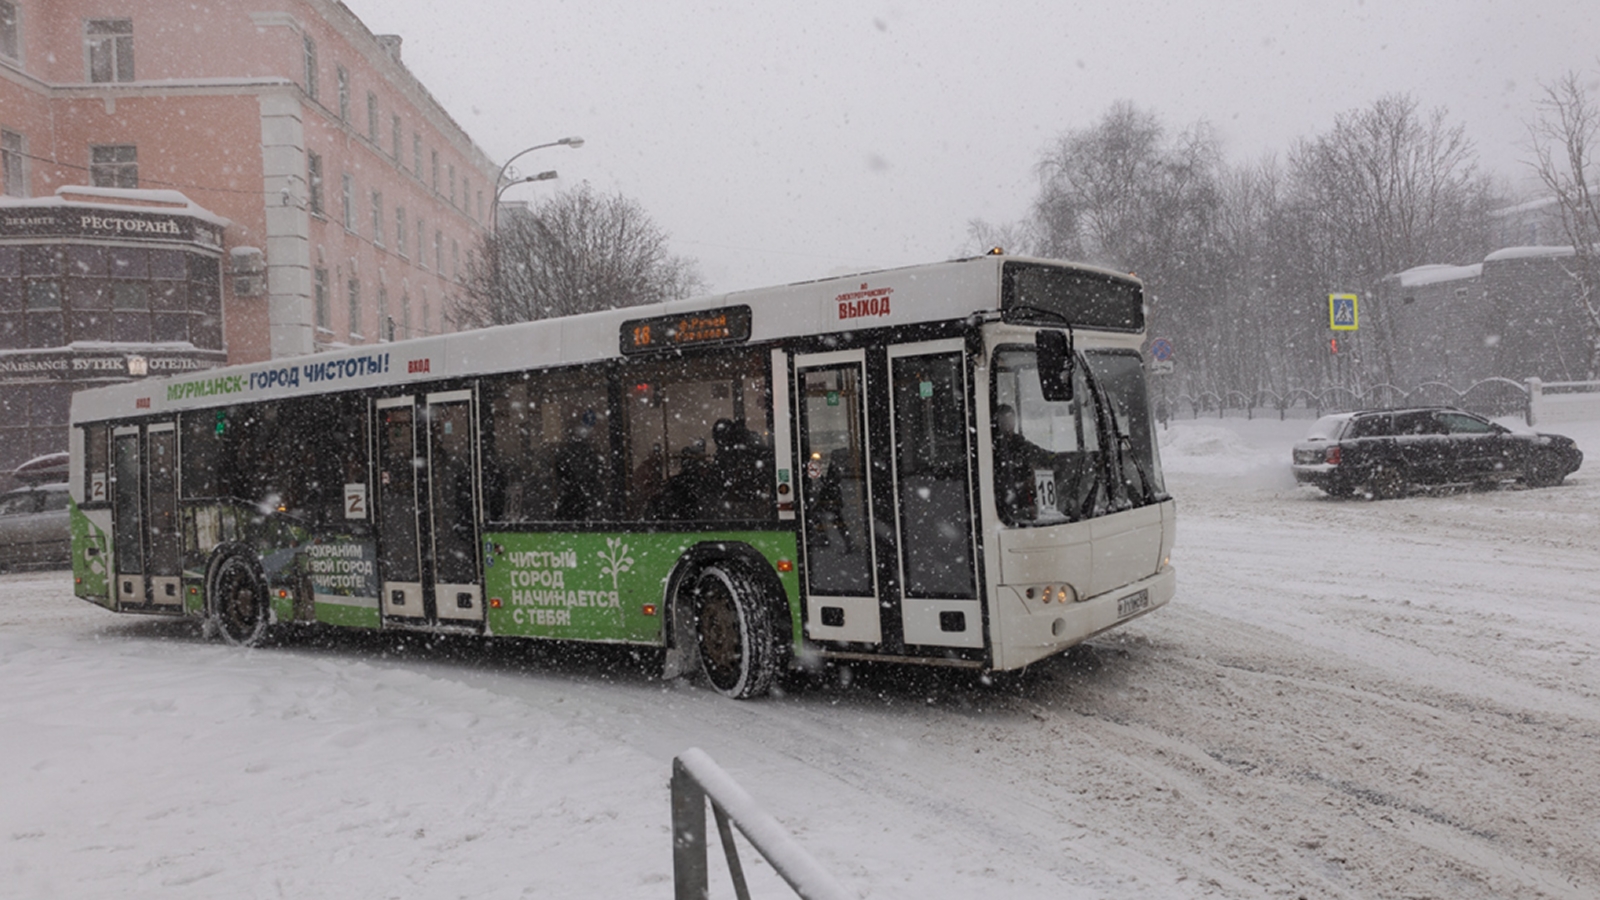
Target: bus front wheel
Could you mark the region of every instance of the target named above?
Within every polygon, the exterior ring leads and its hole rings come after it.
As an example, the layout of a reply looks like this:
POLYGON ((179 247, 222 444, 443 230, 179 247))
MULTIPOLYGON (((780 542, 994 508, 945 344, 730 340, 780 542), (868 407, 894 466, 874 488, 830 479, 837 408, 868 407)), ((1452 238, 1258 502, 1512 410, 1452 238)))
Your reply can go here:
POLYGON ((777 649, 774 644, 772 625, 759 583, 737 568, 723 564, 713 564, 702 567, 695 576, 693 591, 695 629, 702 669, 708 681, 719 693, 741 699, 763 695, 770 689, 777 666, 777 649))
POLYGON ((230 644, 248 647, 257 645, 265 635, 269 621, 267 586, 255 561, 242 551, 225 554, 213 567, 207 587, 209 617, 215 630, 230 644))

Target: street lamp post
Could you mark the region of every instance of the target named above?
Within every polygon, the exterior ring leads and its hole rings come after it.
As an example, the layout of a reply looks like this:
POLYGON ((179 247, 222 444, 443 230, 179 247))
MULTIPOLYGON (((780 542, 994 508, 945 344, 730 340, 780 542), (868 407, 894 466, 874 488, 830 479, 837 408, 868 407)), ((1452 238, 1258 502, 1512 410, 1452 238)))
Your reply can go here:
POLYGON ((492 254, 492 266, 497 302, 503 298, 503 284, 501 262, 501 248, 498 242, 498 211, 501 196, 511 187, 520 184, 554 179, 558 174, 553 170, 543 171, 530 176, 506 180, 507 173, 516 160, 533 151, 556 146, 580 147, 585 143, 582 137, 570 136, 557 140, 528 147, 515 154, 502 165, 495 179, 494 199, 491 205, 491 219, 489 232, 489 249, 492 254))
POLYGON ((546 180, 556 177, 554 171, 542 172, 537 175, 505 182, 505 177, 512 164, 523 155, 538 150, 556 146, 565 146, 576 148, 583 146, 584 138, 571 136, 559 140, 536 145, 523 149, 508 159, 500 169, 496 177, 495 202, 491 209, 491 235, 497 231, 498 209, 498 200, 505 190, 513 185, 531 181, 546 180))

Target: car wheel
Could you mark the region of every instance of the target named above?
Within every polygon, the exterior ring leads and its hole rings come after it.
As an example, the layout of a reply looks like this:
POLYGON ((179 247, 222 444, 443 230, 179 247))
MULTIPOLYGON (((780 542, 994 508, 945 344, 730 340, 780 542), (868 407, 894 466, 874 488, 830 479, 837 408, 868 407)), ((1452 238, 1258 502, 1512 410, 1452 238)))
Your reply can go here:
POLYGON ((1524 478, 1525 483, 1532 487, 1547 487, 1562 484, 1566 475, 1561 460, 1551 453, 1536 453, 1529 460, 1524 478))
POLYGON ((763 695, 769 690, 776 672, 778 653, 774 645, 772 624, 766 609, 764 592, 754 580, 737 568, 721 563, 704 566, 695 576, 692 587, 697 639, 702 669, 708 681, 719 693, 741 699, 763 695))
POLYGON ((1323 485, 1323 489, 1329 496, 1342 499, 1351 497, 1355 492, 1355 486, 1345 481, 1332 481, 1323 485))
POLYGON ((1367 492, 1370 499, 1391 499, 1403 496, 1409 485, 1409 480, 1406 474, 1398 465, 1385 465, 1374 469, 1368 478, 1367 492))
POLYGON ((266 633, 269 622, 267 586, 254 560, 246 552, 236 551, 223 556, 213 567, 207 586, 208 617, 213 628, 230 644, 248 647, 258 645, 266 633))

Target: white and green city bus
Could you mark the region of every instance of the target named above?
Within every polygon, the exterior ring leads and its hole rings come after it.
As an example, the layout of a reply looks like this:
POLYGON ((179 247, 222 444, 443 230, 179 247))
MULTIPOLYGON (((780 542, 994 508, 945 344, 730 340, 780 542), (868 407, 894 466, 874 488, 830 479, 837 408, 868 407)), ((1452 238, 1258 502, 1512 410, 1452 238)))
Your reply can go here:
POLYGON ((661 647, 668 677, 699 669, 717 691, 740 697, 762 694, 783 667, 821 660, 880 660, 1000 670, 1021 668, 1166 603, 1173 595, 1174 504, 1164 488, 1141 359, 1145 320, 1140 282, 1117 272, 1051 261, 989 256, 363 347, 127 383, 75 394, 72 407, 73 562, 77 596, 119 612, 204 617, 226 641, 249 646, 279 622, 661 647))

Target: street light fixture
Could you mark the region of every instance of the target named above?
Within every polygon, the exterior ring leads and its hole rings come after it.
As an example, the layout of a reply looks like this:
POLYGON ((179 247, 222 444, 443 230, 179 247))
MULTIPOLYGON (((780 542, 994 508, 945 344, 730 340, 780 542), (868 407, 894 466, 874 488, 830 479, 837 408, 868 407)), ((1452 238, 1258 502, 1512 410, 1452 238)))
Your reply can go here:
POLYGON ((507 181, 495 192, 494 199, 498 206, 501 195, 510 188, 520 184, 557 179, 558 173, 554 170, 548 170, 536 174, 507 181))

